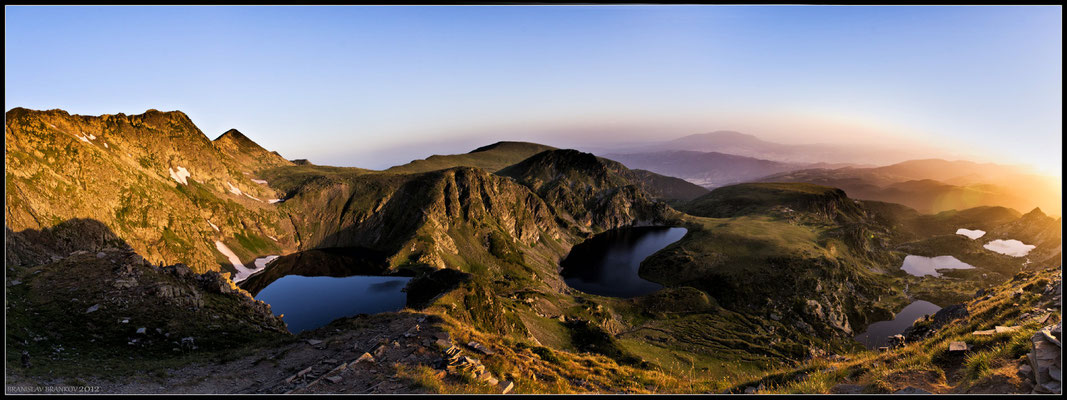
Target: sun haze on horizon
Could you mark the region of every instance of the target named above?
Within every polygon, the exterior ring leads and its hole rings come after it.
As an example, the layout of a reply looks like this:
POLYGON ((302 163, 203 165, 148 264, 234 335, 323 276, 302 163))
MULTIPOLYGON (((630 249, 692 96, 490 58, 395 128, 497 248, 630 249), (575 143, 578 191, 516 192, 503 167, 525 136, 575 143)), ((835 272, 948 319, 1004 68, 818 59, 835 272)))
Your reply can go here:
POLYGON ((53 7, 7 6, 5 98, 10 108, 61 109, 77 114, 140 113, 147 109, 182 110, 211 138, 233 127, 265 146, 292 158, 320 159, 353 166, 380 167, 408 161, 410 144, 453 142, 439 152, 458 152, 499 140, 541 140, 551 145, 588 145, 611 140, 655 141, 720 130, 735 130, 781 143, 862 142, 877 144, 898 141, 950 152, 975 161, 1031 165, 1047 175, 1062 175, 1062 9, 1057 6, 944 7, 760 6, 486 6, 132 7, 53 7))

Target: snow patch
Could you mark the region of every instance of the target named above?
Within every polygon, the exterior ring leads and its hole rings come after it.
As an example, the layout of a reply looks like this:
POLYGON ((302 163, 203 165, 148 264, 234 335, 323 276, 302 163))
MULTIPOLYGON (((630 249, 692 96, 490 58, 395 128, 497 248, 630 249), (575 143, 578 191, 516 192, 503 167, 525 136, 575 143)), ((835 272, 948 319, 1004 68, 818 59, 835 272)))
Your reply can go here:
POLYGON ((95 140, 96 138, 96 136, 92 134, 89 134, 88 137, 90 140, 95 140))
POLYGON ((88 143, 89 142, 90 142, 86 137, 82 136, 78 136, 80 140, 81 140, 88 143))
POLYGON ((973 230, 961 228, 956 231, 956 234, 966 236, 973 240, 977 239, 983 236, 987 232, 980 230, 973 230))
POLYGON ((182 184, 188 185, 187 178, 192 175, 183 167, 179 166, 178 165, 176 173, 172 168, 168 168, 171 177, 176 181, 182 184))
POLYGON ((269 198, 268 203, 272 204, 277 203, 284 202, 284 200, 280 199, 270 199, 269 198))
POLYGON ((103 144, 105 148, 109 148, 108 143, 104 142, 103 144))
POLYGON ((239 257, 229 248, 221 241, 215 241, 214 243, 218 251, 228 258, 229 260, 238 271, 239 275, 241 270, 247 270, 244 266, 240 261, 239 257))
POLYGON ((242 193, 242 191, 231 183, 229 182, 227 182, 230 192, 236 195, 241 195, 242 193))
POLYGON ((1036 247, 1035 245, 1027 245, 1020 241, 1012 239, 1006 240, 997 239, 989 242, 982 246, 988 250, 1014 257, 1023 257, 1036 247))
POLYGON ((238 272, 233 281, 236 283, 244 280, 256 273, 265 269, 269 263, 280 257, 277 255, 271 255, 265 257, 257 258, 253 263, 255 267, 251 269, 247 268, 238 269, 238 272))
POLYGON ((265 180, 253 179, 250 180, 252 181, 259 184, 263 184, 265 185, 269 183, 265 180))
POLYGON ((210 221, 207 221, 208 223, 212 228, 218 232, 220 229, 214 224, 210 221))
POLYGON ((262 202, 263 201, 246 193, 241 193, 245 196, 255 200, 258 201, 262 202))

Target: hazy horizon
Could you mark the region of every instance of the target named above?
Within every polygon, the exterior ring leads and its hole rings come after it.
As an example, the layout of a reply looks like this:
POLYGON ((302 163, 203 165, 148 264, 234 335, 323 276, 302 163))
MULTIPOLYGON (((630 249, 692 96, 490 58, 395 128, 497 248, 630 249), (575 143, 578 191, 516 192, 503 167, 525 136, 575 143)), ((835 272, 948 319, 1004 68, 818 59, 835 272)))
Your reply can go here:
POLYGON ((182 110, 212 139, 230 128, 238 129, 269 150, 325 164, 379 169, 436 154, 462 153, 499 140, 521 140, 581 149, 608 148, 622 143, 659 141, 726 129, 785 144, 833 143, 915 149, 915 157, 1031 165, 1047 175, 1062 176, 1061 7, 644 6, 244 7, 53 7, 7 6, 5 100, 9 108, 62 109, 74 114, 138 114, 147 109, 182 110))

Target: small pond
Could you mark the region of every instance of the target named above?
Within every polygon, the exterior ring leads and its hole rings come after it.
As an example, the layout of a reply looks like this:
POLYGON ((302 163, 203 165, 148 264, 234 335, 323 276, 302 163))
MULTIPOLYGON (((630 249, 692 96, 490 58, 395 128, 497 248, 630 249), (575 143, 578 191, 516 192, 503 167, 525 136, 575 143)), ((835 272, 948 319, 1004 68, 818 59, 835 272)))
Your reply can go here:
POLYGON ((638 276, 638 270, 642 261, 652 254, 681 239, 687 232, 686 228, 668 227, 636 227, 614 229, 595 236, 575 246, 570 253, 561 263, 561 274, 568 286, 586 293, 612 297, 629 298, 640 296, 662 289, 662 285, 648 281, 638 276))
POLYGON ((1011 239, 1009 240, 1004 240, 998 239, 989 242, 983 246, 988 250, 1014 257, 1023 257, 1036 247, 1035 245, 1028 245, 1018 240, 1011 239))
POLYGON ((274 315, 283 315, 289 330, 295 333, 324 326, 336 319, 359 314, 369 314, 402 310, 406 306, 407 294, 403 290, 412 278, 399 276, 381 276, 387 266, 382 255, 368 250, 347 248, 310 250, 273 259, 265 268, 248 277, 240 285, 257 299, 269 304, 274 315))
POLYGON ((935 313, 942 308, 927 301, 919 300, 910 304, 896 314, 892 320, 875 322, 868 326, 867 331, 855 337, 855 339, 869 349, 875 349, 888 345, 888 337, 898 334, 901 334, 918 319, 935 313))
POLYGON ((901 269, 911 275, 920 277, 929 275, 939 277, 942 275, 936 270, 943 269, 974 269, 975 267, 961 261, 952 256, 927 257, 914 255, 907 255, 904 260, 901 269))
POLYGON ((364 313, 369 314, 401 310, 406 305, 406 294, 402 290, 411 278, 407 277, 373 276, 362 276, 336 277, 322 276, 312 277, 289 275, 275 281, 258 293, 255 298, 271 305, 272 312, 276 315, 284 315, 283 319, 292 333, 298 333, 305 330, 321 327, 338 318, 364 313))

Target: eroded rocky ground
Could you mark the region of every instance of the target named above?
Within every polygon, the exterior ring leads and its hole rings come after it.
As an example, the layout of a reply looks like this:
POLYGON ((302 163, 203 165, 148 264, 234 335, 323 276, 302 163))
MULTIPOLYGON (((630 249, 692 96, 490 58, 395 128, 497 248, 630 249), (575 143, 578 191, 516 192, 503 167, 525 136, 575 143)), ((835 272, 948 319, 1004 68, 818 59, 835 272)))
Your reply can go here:
MULTIPOLYGON (((315 393, 417 393, 426 391, 412 380, 398 377, 398 368, 412 369, 423 365, 434 369, 442 380, 475 379, 502 392, 510 391, 512 383, 486 371, 480 360, 495 351, 475 342, 456 343, 449 333, 439 327, 440 319, 432 315, 402 312, 394 314, 364 315, 337 321, 326 327, 304 333, 275 348, 263 349, 223 363, 208 362, 194 363, 166 371, 163 375, 133 375, 120 380, 95 378, 80 379, 83 386, 99 386, 101 393, 315 393)), ((8 376, 8 386, 25 385, 68 385, 70 380, 52 381, 26 378, 17 376, 8 376)))

